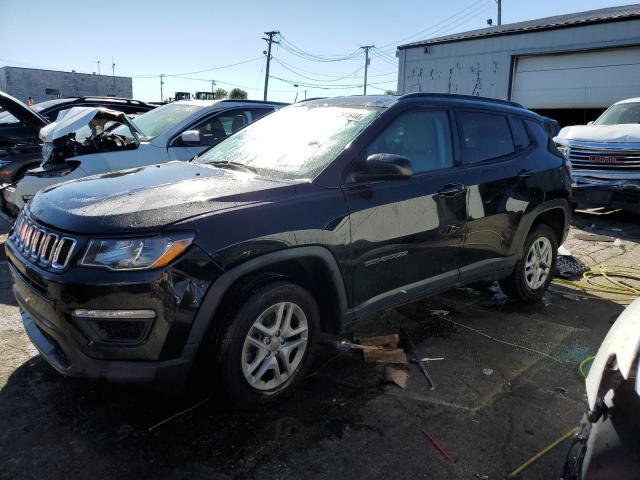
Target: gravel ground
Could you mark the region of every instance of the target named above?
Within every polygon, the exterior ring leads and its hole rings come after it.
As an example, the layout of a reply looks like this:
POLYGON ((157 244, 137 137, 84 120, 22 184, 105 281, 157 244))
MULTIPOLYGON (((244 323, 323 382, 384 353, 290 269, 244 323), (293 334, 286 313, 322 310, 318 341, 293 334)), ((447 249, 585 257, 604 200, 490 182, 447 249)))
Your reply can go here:
MULTIPOLYGON (((390 478, 501 478, 546 445, 576 425, 583 411, 584 385, 577 373, 577 362, 596 351, 611 323, 624 307, 609 300, 572 299, 549 293, 539 305, 522 307, 509 303, 485 285, 455 291, 365 320, 356 332, 361 336, 399 332, 402 327, 414 341, 421 356, 446 358, 427 367, 439 387, 431 392, 416 366, 408 365, 409 380, 406 390, 384 383, 384 365, 364 363, 359 352, 338 353, 325 347, 314 371, 290 400, 272 409, 250 413, 238 411, 218 396, 167 398, 152 390, 62 378, 37 355, 22 330, 5 261, 1 263, 0 275, 0 479, 114 479, 345 478, 377 479, 390 478), (434 309, 450 311, 446 317, 494 337, 543 352, 554 358, 507 346, 442 320, 430 313, 434 309), (421 431, 427 430, 451 455, 452 461, 445 460, 421 431), (155 424, 193 405, 199 406, 155 428, 155 424)), ((565 247, 587 265, 640 265, 640 231, 636 217, 616 213, 608 215, 578 214, 565 247), (575 236, 583 231, 620 237, 620 244, 579 240, 575 236)), ((524 479, 549 479, 558 477, 566 451, 566 443, 525 471, 524 479)))

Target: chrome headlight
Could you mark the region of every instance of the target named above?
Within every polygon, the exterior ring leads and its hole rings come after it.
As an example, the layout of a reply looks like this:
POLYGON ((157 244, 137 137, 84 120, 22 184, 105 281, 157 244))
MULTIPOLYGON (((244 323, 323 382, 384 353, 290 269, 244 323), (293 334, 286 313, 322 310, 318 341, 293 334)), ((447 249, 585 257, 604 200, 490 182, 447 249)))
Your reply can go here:
POLYGON ((193 241, 194 235, 190 233, 180 233, 166 236, 140 237, 125 239, 91 239, 80 264, 85 266, 105 268, 113 270, 139 270, 159 268, 167 264, 182 254, 193 241))

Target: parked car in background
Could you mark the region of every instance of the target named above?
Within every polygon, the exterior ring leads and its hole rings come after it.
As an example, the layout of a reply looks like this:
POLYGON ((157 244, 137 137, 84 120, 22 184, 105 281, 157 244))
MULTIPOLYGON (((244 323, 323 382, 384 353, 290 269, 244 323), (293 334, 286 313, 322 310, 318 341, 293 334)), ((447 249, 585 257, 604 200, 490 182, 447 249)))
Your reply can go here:
MULTIPOLYGON (((321 332, 348 332, 357 319, 379 310, 394 307, 453 287, 485 279, 498 280, 513 300, 539 301, 552 278, 558 248, 570 227, 570 180, 566 162, 545 131, 543 118, 511 102, 455 95, 413 94, 401 97, 349 97, 309 101, 284 108, 230 136, 191 162, 171 162, 85 178, 41 190, 22 210, 6 242, 6 251, 25 328, 33 343, 53 367, 65 375, 132 381, 183 382, 195 365, 218 372, 204 378, 216 388, 224 388, 238 405, 254 406, 276 401, 293 389, 309 369, 321 332)), ((174 128, 163 147, 180 137, 180 128, 174 128)), ((144 133, 151 128, 135 122, 144 133)))
POLYGON ((0 188, 16 181, 23 177, 26 171, 37 166, 41 163, 41 142, 38 137, 40 129, 44 126, 56 120, 59 115, 76 106, 106 107, 120 111, 130 115, 136 115, 152 110, 154 106, 135 100, 112 97, 74 97, 51 100, 39 103, 31 107, 4 92, 0 92, 0 188))
POLYGON ((25 104, 5 93, 0 91, 0 189, 20 179, 29 168, 36 167, 41 161, 41 142, 39 138, 40 129, 49 123, 47 119, 25 104))
POLYGON ((583 126, 572 126, 563 128, 555 139, 557 146, 571 162, 573 170, 574 199, 578 206, 619 208, 640 214, 640 97, 618 102, 610 107, 595 121, 583 126))
POLYGON ((620 315, 611 328, 599 349, 586 378, 587 411, 582 420, 578 434, 569 451, 562 478, 566 480, 595 480, 600 479, 637 480, 640 474, 640 299, 637 299, 620 315))
POLYGON ((217 101, 192 100, 175 102, 154 109, 133 119, 106 109, 79 107, 68 110, 65 116, 41 130, 40 136, 43 143, 44 157, 41 168, 29 171, 17 184, 5 188, 3 192, 5 211, 15 216, 21 207, 41 189, 54 184, 95 174, 175 160, 189 160, 206 148, 215 144, 246 125, 286 105, 272 102, 223 100, 217 101))

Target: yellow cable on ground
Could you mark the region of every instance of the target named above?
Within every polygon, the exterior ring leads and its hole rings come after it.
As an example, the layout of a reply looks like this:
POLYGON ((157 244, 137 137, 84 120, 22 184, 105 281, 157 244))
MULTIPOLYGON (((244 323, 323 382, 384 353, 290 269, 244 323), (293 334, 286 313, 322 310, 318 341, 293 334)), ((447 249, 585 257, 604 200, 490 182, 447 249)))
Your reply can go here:
POLYGON ((508 478, 512 478, 518 475, 532 464, 552 450, 560 444, 569 438, 573 435, 577 433, 578 428, 574 428, 561 437, 550 444, 513 471, 508 475, 508 478))
POLYGON ((582 279, 586 285, 580 283, 579 281, 575 281, 557 278, 553 280, 553 284, 564 286, 576 291, 562 292, 579 298, 598 299, 605 299, 614 301, 623 304, 628 304, 640 296, 640 286, 636 287, 622 281, 621 279, 627 279, 640 283, 640 270, 632 267, 611 265, 606 265, 585 271, 582 276, 582 279))
POLYGON ((579 372, 582 377, 586 379, 587 375, 584 370, 584 366, 588 363, 593 361, 596 357, 597 356, 593 355, 582 360, 579 365, 579 372))

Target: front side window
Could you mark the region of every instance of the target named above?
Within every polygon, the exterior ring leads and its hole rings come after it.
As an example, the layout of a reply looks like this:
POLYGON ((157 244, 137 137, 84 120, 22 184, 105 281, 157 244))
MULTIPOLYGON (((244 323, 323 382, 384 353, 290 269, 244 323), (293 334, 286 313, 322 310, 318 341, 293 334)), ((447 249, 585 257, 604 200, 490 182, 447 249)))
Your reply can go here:
POLYGON ((498 158, 512 153, 516 150, 507 116, 501 114, 461 111, 456 114, 458 126, 460 132, 464 163, 471 164, 498 158))
POLYGON ((453 167, 453 160, 451 131, 448 113, 444 111, 415 111, 402 114, 391 123, 367 148, 367 156, 379 153, 395 154, 405 157, 412 162, 413 174, 453 167))
POLYGON ((206 146, 212 146, 239 130, 253 121, 270 112, 270 110, 264 109, 234 109, 207 119, 193 128, 189 128, 189 130, 198 130, 200 134, 201 145, 206 146))
POLYGON ((616 104, 608 108, 593 124, 597 125, 635 124, 640 124, 640 102, 638 103, 628 103, 616 104))
POLYGON ((210 164, 231 162, 246 165, 263 175, 281 178, 300 179, 312 178, 334 159, 381 112, 378 108, 342 106, 310 105, 300 105, 284 108, 248 126, 236 134, 229 137, 200 156, 197 161, 201 163, 210 164))

